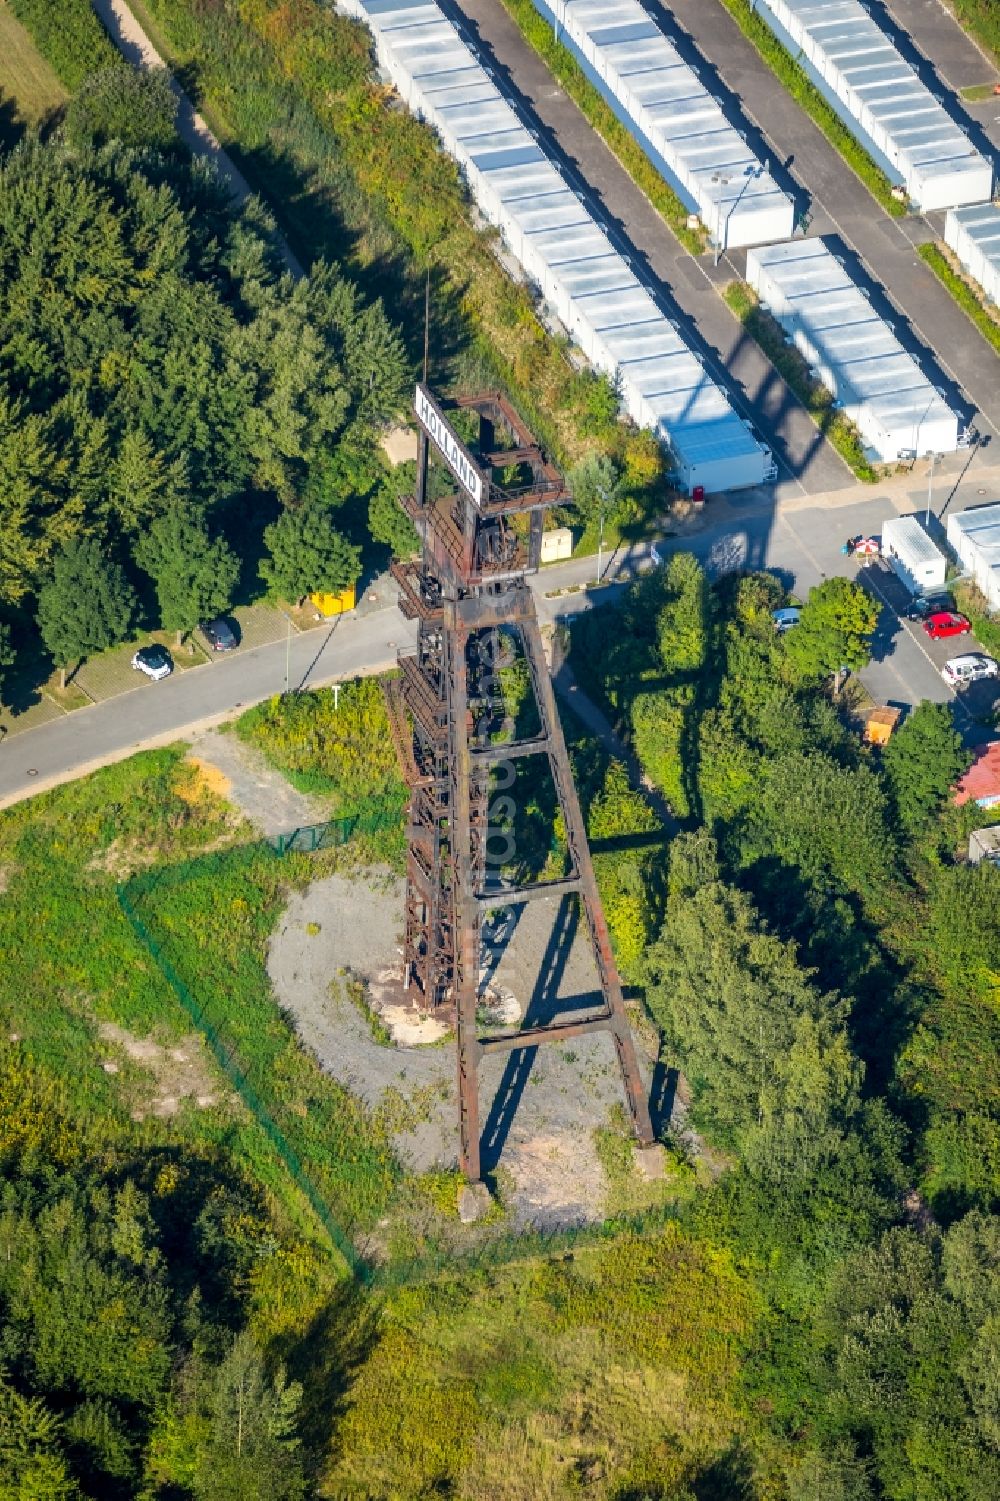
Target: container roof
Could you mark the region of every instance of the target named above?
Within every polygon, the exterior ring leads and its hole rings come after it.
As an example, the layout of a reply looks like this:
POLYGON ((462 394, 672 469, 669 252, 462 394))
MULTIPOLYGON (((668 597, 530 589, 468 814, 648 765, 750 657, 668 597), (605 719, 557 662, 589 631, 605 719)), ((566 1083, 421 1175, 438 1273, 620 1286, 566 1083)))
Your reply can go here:
POLYGON ((883 540, 891 540, 896 547, 905 546, 909 560, 918 563, 933 563, 941 561, 943 555, 926 531, 919 516, 915 515, 908 515, 888 519, 883 525, 883 540))
POLYGON ((1000 269, 1000 204, 990 202, 951 210, 954 219, 991 265, 1000 269))
POLYGON ((975 547, 985 553, 996 552, 1000 561, 1000 504, 996 502, 952 514, 948 520, 948 530, 951 535, 964 534, 975 547))
POLYGON ((602 76, 657 152, 678 173, 698 201, 703 213, 710 206, 719 205, 733 227, 739 219, 790 203, 700 79, 637 0, 566 0, 560 19, 565 32, 579 46, 586 41, 595 51, 602 76))
POLYGON ((872 309, 864 292, 854 283, 844 266, 820 239, 816 238, 756 249, 750 254, 790 305, 791 311, 776 314, 785 325, 799 326, 833 372, 839 398, 867 406, 884 431, 897 433, 911 425, 915 432, 926 423, 954 420, 954 414, 889 327, 872 309))
POLYGON ((383 43, 419 86, 424 114, 439 128, 452 155, 474 167, 499 200, 523 241, 525 261, 530 250, 570 300, 573 319, 588 324, 617 364, 622 384, 644 398, 651 426, 668 442, 682 463, 693 467, 711 458, 758 457, 765 452, 650 291, 512 107, 461 36, 432 0, 360 0, 360 7, 383 43))
POLYGON ((966 132, 957 124, 899 53, 859 0, 781 0, 773 6, 779 21, 783 9, 820 49, 853 97, 845 101, 852 112, 865 107, 891 138, 900 166, 922 179, 980 169, 985 159, 974 147, 966 132))

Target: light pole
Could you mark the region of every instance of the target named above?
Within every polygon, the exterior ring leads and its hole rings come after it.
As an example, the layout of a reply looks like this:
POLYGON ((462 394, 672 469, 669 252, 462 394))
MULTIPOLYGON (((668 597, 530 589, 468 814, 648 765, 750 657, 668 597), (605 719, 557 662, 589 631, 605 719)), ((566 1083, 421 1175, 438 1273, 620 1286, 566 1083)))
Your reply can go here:
POLYGON ((600 583, 602 575, 603 561, 603 544, 605 512, 608 501, 606 490, 598 489, 601 502, 599 517, 599 541, 596 583, 600 583))
POLYGON ((934 466, 937 459, 943 456, 933 451, 930 456, 930 464, 928 478, 928 482, 927 499, 925 511, 925 528, 929 527, 930 511, 931 509, 934 466))
MULTIPOLYGON (((731 216, 739 204, 751 181, 763 175, 765 169, 761 163, 748 165, 743 171, 744 181, 739 193, 726 212, 722 221, 722 233, 716 237, 714 256, 714 266, 718 266, 722 253, 728 249, 728 228, 731 216)), ((728 173, 712 173, 711 181, 724 186, 734 180, 728 173)))

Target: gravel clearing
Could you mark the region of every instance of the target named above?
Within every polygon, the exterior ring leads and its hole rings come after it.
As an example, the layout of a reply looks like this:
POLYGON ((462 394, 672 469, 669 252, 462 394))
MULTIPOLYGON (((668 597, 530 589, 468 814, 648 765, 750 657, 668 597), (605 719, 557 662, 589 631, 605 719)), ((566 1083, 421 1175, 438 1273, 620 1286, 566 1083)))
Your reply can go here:
MULTIPOLYGON (((404 884, 386 871, 360 871, 351 877, 337 873, 293 895, 269 943, 268 970, 278 999, 324 1068, 385 1120, 401 1160, 414 1172, 457 1165, 457 1114, 454 1047, 449 1039, 432 1046, 403 1046, 376 1041, 371 1022, 351 994, 351 977, 365 981, 370 1002, 377 1010, 387 972, 401 973, 404 884)), ((594 1146, 593 1132, 623 1100, 611 1037, 600 1033, 534 1049, 485 1057, 480 1066, 480 1103, 484 1171, 500 1167, 512 1188, 507 1194, 515 1224, 554 1228, 603 1219, 608 1185, 594 1146)), ((594 1003, 597 992, 596 971, 586 936, 578 930, 573 903, 543 900, 527 904, 492 949, 486 971, 494 988, 530 1006, 530 1020, 549 1019, 554 1008, 562 1014, 594 1003)), ((637 1036, 644 1073, 648 1079, 653 1062, 637 1036)))

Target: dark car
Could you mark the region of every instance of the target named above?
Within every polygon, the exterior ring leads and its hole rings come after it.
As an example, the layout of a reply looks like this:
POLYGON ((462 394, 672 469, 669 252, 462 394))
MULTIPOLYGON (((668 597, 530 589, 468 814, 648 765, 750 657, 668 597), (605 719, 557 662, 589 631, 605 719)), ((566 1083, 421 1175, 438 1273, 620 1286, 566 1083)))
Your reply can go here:
POLYGON ((923 623, 923 629, 927 635, 933 639, 942 639, 953 636, 968 634, 971 630, 971 624, 965 616, 951 611, 931 613, 923 623))
POLYGON ((220 652, 235 650, 239 643, 237 635, 228 621, 222 617, 218 617, 201 625, 201 631, 213 651, 220 652))
POLYGON ((932 595, 914 597, 906 612, 907 618, 916 621, 923 621, 933 614, 954 611, 954 600, 948 593, 939 593, 932 595))

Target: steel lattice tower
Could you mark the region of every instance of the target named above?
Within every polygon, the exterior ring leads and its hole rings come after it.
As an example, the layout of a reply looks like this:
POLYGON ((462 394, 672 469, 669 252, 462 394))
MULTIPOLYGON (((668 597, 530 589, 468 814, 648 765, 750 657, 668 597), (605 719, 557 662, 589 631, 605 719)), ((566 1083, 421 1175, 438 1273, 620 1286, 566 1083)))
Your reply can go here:
POLYGON ((495 393, 461 398, 447 409, 475 414, 479 429, 474 451, 463 443, 426 387, 419 385, 414 406, 421 426, 416 493, 401 502, 422 540, 421 561, 393 564, 403 615, 418 622, 418 650, 399 654, 401 676, 387 684, 390 724, 403 773, 410 789, 403 984, 427 1010, 455 1007, 462 1171, 472 1183, 480 1179, 479 1058, 491 1052, 520 1049, 601 1029, 612 1033, 632 1126, 640 1144, 653 1142, 650 1119, 600 897, 527 576, 539 567, 544 510, 569 498, 561 479, 507 400, 495 393), (597 968, 603 1004, 586 1016, 484 1037, 478 1034, 482 918, 490 909, 578 893, 597 968), (512 888, 491 876, 488 855, 491 769, 533 755, 546 755, 566 832, 570 872, 563 878, 512 888), (529 739, 490 743, 498 703, 497 643, 501 630, 517 632, 526 658, 540 729, 529 739), (457 483, 452 494, 434 501, 428 495, 428 460, 432 440, 457 483), (512 486, 496 482, 497 472, 520 476, 512 486))

